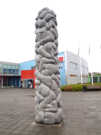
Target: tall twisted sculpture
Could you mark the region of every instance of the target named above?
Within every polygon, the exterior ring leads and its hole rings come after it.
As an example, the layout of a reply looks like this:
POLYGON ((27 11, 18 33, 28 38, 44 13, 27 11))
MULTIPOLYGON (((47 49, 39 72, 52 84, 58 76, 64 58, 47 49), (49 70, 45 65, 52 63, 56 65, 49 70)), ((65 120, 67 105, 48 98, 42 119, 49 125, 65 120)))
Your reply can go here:
POLYGON ((58 34, 56 26, 57 26, 56 16, 54 12, 46 7, 39 12, 37 17, 36 19, 36 23, 35 25, 36 29, 35 34, 36 32, 36 47, 35 45, 36 51, 36 87, 35 106, 35 120, 37 123, 46 124, 55 124, 59 123, 63 120, 62 113, 61 98, 60 83, 59 65, 58 58, 58 34))

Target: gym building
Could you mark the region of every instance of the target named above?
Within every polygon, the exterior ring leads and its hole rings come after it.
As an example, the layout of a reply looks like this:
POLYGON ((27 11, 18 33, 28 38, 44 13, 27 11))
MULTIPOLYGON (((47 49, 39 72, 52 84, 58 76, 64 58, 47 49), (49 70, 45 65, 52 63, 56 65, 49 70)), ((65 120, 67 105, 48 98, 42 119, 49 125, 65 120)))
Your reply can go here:
MULTIPOLYGON (((3 87, 9 86, 10 87, 14 87, 31 88, 35 88, 35 78, 36 80, 35 73, 35 67, 36 63, 35 60, 30 60, 18 64, 16 63, 4 62, 0 62, 0 86, 3 87)), ((82 58, 79 57, 79 56, 72 53, 68 51, 64 52, 62 52, 58 54, 59 65, 60 75, 60 82, 61 86, 64 85, 69 84, 86 83, 88 82, 88 65, 86 61, 82 58)))

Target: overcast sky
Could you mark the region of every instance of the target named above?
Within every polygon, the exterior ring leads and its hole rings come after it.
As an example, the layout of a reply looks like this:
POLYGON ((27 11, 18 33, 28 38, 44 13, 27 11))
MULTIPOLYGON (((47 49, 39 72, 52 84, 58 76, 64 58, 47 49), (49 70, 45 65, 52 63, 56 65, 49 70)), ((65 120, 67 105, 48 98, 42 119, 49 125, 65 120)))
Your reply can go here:
POLYGON ((100 61, 101 55, 101 0, 0 0, 0 61, 22 62, 25 61, 34 59, 35 54, 34 50, 35 46, 35 32, 34 34, 35 28, 35 19, 39 10, 45 7, 49 7, 49 8, 54 10, 57 15, 58 26, 59 40, 59 52, 63 51, 68 50, 76 54, 78 53, 78 48, 80 48, 80 56, 81 56, 86 59, 89 63, 90 69, 90 71, 94 71, 101 72, 101 59, 100 61), (90 51, 90 57, 88 54, 89 47, 91 48, 90 51))

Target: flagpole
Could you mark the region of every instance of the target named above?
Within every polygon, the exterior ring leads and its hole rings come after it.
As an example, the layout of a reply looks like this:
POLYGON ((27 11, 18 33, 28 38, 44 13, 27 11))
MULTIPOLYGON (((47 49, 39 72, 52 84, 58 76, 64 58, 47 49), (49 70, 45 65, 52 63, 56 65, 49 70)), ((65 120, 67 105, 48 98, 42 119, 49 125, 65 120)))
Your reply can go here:
MULTIPOLYGON (((91 83, 93 86, 93 71, 91 69, 91 83)), ((91 49, 89 45, 89 53, 90 63, 91 61, 91 49)), ((91 63, 90 64, 91 66, 91 63)))
POLYGON ((81 84, 83 83, 82 72, 81 61, 81 57, 79 55, 80 61, 80 72, 81 84))
POLYGON ((92 80, 91 78, 92 81, 92 86, 93 84, 93 72, 92 71, 91 76, 92 80))
POLYGON ((81 62, 80 51, 80 40, 79 43, 78 53, 80 65, 80 75, 81 85, 83 83, 82 72, 81 62))

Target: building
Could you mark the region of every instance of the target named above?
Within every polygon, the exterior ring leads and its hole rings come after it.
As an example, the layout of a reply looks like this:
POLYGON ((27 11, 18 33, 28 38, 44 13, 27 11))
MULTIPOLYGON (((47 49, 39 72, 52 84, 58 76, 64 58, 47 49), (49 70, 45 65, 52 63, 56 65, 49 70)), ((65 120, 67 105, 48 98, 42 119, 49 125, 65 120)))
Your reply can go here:
MULTIPOLYGON (((63 85, 70 84, 83 83, 87 83, 88 81, 88 65, 86 61, 82 58, 79 57, 79 56, 72 53, 68 51, 64 52, 62 52, 58 54, 59 63, 60 77, 60 84, 63 85)), ((23 81, 23 87, 29 87, 29 82, 33 84, 33 87, 35 87, 35 64, 36 64, 35 60, 32 60, 28 61, 20 63, 21 80, 23 81)))
POLYGON ((66 52, 64 52, 65 62, 65 72, 67 73, 65 73, 67 81, 67 84, 72 84, 83 83, 87 83, 88 81, 88 63, 82 58, 77 55, 74 54, 68 51, 66 52))
POLYGON ((35 60, 31 60, 24 62, 20 63, 20 68, 21 82, 21 87, 28 88, 36 87, 35 86, 35 64, 36 64, 35 60))
MULTIPOLYGON (((93 83, 101 83, 101 73, 94 72, 92 73, 93 75, 93 83)), ((88 82, 91 83, 92 81, 91 73, 89 73, 88 78, 88 82)))
MULTIPOLYGON (((36 63, 34 59, 32 60, 27 61, 17 64, 19 63, 4 62, 0 62, 0 87, 17 87, 30 88, 34 88, 35 86, 35 67, 36 63)), ((79 56, 72 53, 68 51, 66 51, 58 54, 59 65, 60 75, 60 82, 61 86, 63 85, 70 84, 83 83, 87 83, 88 81, 88 65, 86 61, 82 58, 79 57, 79 56)))
POLYGON ((4 62, 0 62, 0 87, 3 87, 1 88, 6 87, 19 87, 20 77, 19 67, 20 67, 18 63, 4 62))

